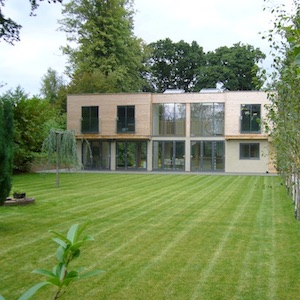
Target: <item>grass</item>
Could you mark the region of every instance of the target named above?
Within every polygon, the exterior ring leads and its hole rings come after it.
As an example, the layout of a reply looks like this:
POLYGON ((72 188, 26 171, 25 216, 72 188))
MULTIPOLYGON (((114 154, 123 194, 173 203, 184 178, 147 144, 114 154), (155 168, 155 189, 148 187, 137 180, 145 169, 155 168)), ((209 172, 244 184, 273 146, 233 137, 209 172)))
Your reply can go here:
MULTIPOLYGON (((28 288, 43 279, 30 272, 36 268, 51 268, 56 262, 54 254, 56 247, 48 230, 52 229, 64 233, 74 223, 92 222, 85 233, 93 235, 96 241, 84 247, 77 265, 106 270, 104 275, 81 281, 74 285, 63 299, 198 299, 299 299, 300 249, 300 225, 293 217, 293 208, 278 177, 266 176, 237 176, 161 174, 61 174, 61 188, 55 188, 55 174, 41 175, 37 174, 14 177, 14 189, 26 191, 28 196, 36 198, 36 204, 20 207, 0 207, 0 239, 1 275, 0 292, 7 300, 14 299, 28 288)), ((46 288, 35 299, 51 299, 52 291, 46 288)))

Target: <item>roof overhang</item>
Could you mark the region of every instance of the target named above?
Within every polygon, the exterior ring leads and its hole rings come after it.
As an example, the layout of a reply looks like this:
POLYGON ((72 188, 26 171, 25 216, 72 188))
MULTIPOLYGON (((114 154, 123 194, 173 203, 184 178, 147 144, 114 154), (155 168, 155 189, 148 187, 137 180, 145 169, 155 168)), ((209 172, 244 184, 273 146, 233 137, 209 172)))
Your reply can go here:
POLYGON ((127 134, 106 135, 95 134, 76 134, 76 139, 96 140, 150 140, 151 138, 150 136, 146 135, 127 134))

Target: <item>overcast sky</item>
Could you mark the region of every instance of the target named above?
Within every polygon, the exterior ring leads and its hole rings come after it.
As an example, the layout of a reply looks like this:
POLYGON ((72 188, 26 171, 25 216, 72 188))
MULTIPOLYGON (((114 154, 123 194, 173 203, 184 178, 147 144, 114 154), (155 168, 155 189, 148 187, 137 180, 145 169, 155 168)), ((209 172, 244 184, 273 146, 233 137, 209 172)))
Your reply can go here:
MULTIPOLYGON (((271 17, 270 13, 263 10, 265 4, 263 0, 163 0, 135 0, 135 8, 137 12, 135 18, 135 34, 147 43, 154 42, 160 39, 170 38, 174 42, 181 40, 190 43, 196 40, 205 52, 214 50, 222 46, 231 46, 236 43, 250 44, 261 49, 266 54, 270 53, 267 42, 262 39, 259 33, 272 29, 271 17)), ((29 95, 38 95, 41 85, 41 79, 49 67, 55 70, 60 74, 64 73, 66 58, 61 54, 60 46, 66 44, 65 33, 57 31, 58 25, 57 20, 62 18, 60 4, 50 4, 46 1, 42 2, 35 17, 29 17, 30 9, 29 1, 23 0, 6 0, 3 10, 4 15, 11 18, 20 23, 23 27, 21 31, 21 41, 12 46, 3 41, 0 42, 0 83, 7 83, 0 90, 0 94, 9 89, 15 89, 19 84, 29 95)), ((292 0, 285 0, 285 4, 292 0)), ((269 64, 265 63, 266 69, 269 64)))

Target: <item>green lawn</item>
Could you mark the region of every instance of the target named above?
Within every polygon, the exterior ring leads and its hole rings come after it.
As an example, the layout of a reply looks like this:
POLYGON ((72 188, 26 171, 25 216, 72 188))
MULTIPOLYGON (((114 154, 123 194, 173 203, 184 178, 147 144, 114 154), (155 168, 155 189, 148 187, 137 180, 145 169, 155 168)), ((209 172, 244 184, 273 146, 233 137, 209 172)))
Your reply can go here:
MULTIPOLYGON (((85 246, 77 264, 106 271, 103 275, 80 281, 70 289, 63 299, 81 300, 106 299, 244 299, 300 299, 300 225, 293 217, 293 207, 279 178, 271 176, 237 176, 165 174, 75 174, 61 174, 61 188, 55 188, 55 174, 40 175, 36 174, 13 177, 13 190, 26 190, 28 197, 36 197, 36 204, 16 207, 0 207, 0 279, 0 293, 8 300, 12 300, 43 278, 30 272, 36 268, 49 268, 56 263, 55 256, 56 245, 51 240, 50 229, 65 233, 71 224, 92 221, 86 232, 94 237, 96 241, 85 246)), ((35 299, 53 299, 51 290, 46 287, 35 299)))

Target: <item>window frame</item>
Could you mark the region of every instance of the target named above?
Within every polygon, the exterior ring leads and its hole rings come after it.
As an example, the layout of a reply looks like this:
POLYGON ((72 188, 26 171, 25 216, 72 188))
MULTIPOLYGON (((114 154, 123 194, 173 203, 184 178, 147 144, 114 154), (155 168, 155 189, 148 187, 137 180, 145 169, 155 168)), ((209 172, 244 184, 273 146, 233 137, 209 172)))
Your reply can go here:
POLYGON ((224 136, 225 126, 225 103, 221 102, 200 102, 198 103, 191 103, 190 132, 191 137, 209 137, 224 136), (206 110, 208 112, 205 114, 206 110))
POLYGON ((81 133, 99 133, 99 106, 82 106, 81 109, 81 133), (95 113, 96 117, 92 115, 95 113), (95 111, 95 112, 92 111, 96 110, 95 111), (87 115, 87 117, 84 116, 87 115), (86 112, 84 111, 87 110, 86 112))
POLYGON ((260 124, 261 116, 261 104, 241 104, 240 109, 240 133, 257 133, 257 134, 261 133, 261 122, 260 124), (249 112, 249 120, 245 120, 246 116, 245 110, 249 112), (259 113, 260 114, 256 115, 258 110, 254 108, 259 106, 259 113), (244 129, 245 127, 249 127, 249 129, 244 129), (257 129, 254 128, 257 126, 257 129))
POLYGON ((186 133, 186 103, 177 103, 171 102, 173 103, 157 103, 153 104, 153 129, 153 136, 178 137, 184 137, 186 133))
POLYGON ((260 160, 260 143, 248 142, 246 143, 240 143, 239 146, 239 159, 242 160, 260 160), (241 149, 244 147, 248 146, 247 153, 248 151, 248 155, 243 155, 245 149, 241 149), (253 153, 257 153, 258 154, 254 156, 250 154, 253 152, 253 153), (257 149, 254 149, 254 147, 257 147, 257 149))
POLYGON ((135 105, 120 105, 118 106, 117 107, 117 112, 116 131, 118 133, 135 133, 136 131, 135 111, 135 105), (121 116, 120 113, 121 110, 124 110, 124 115, 121 116), (130 113, 132 113, 132 116, 130 116, 130 113))

